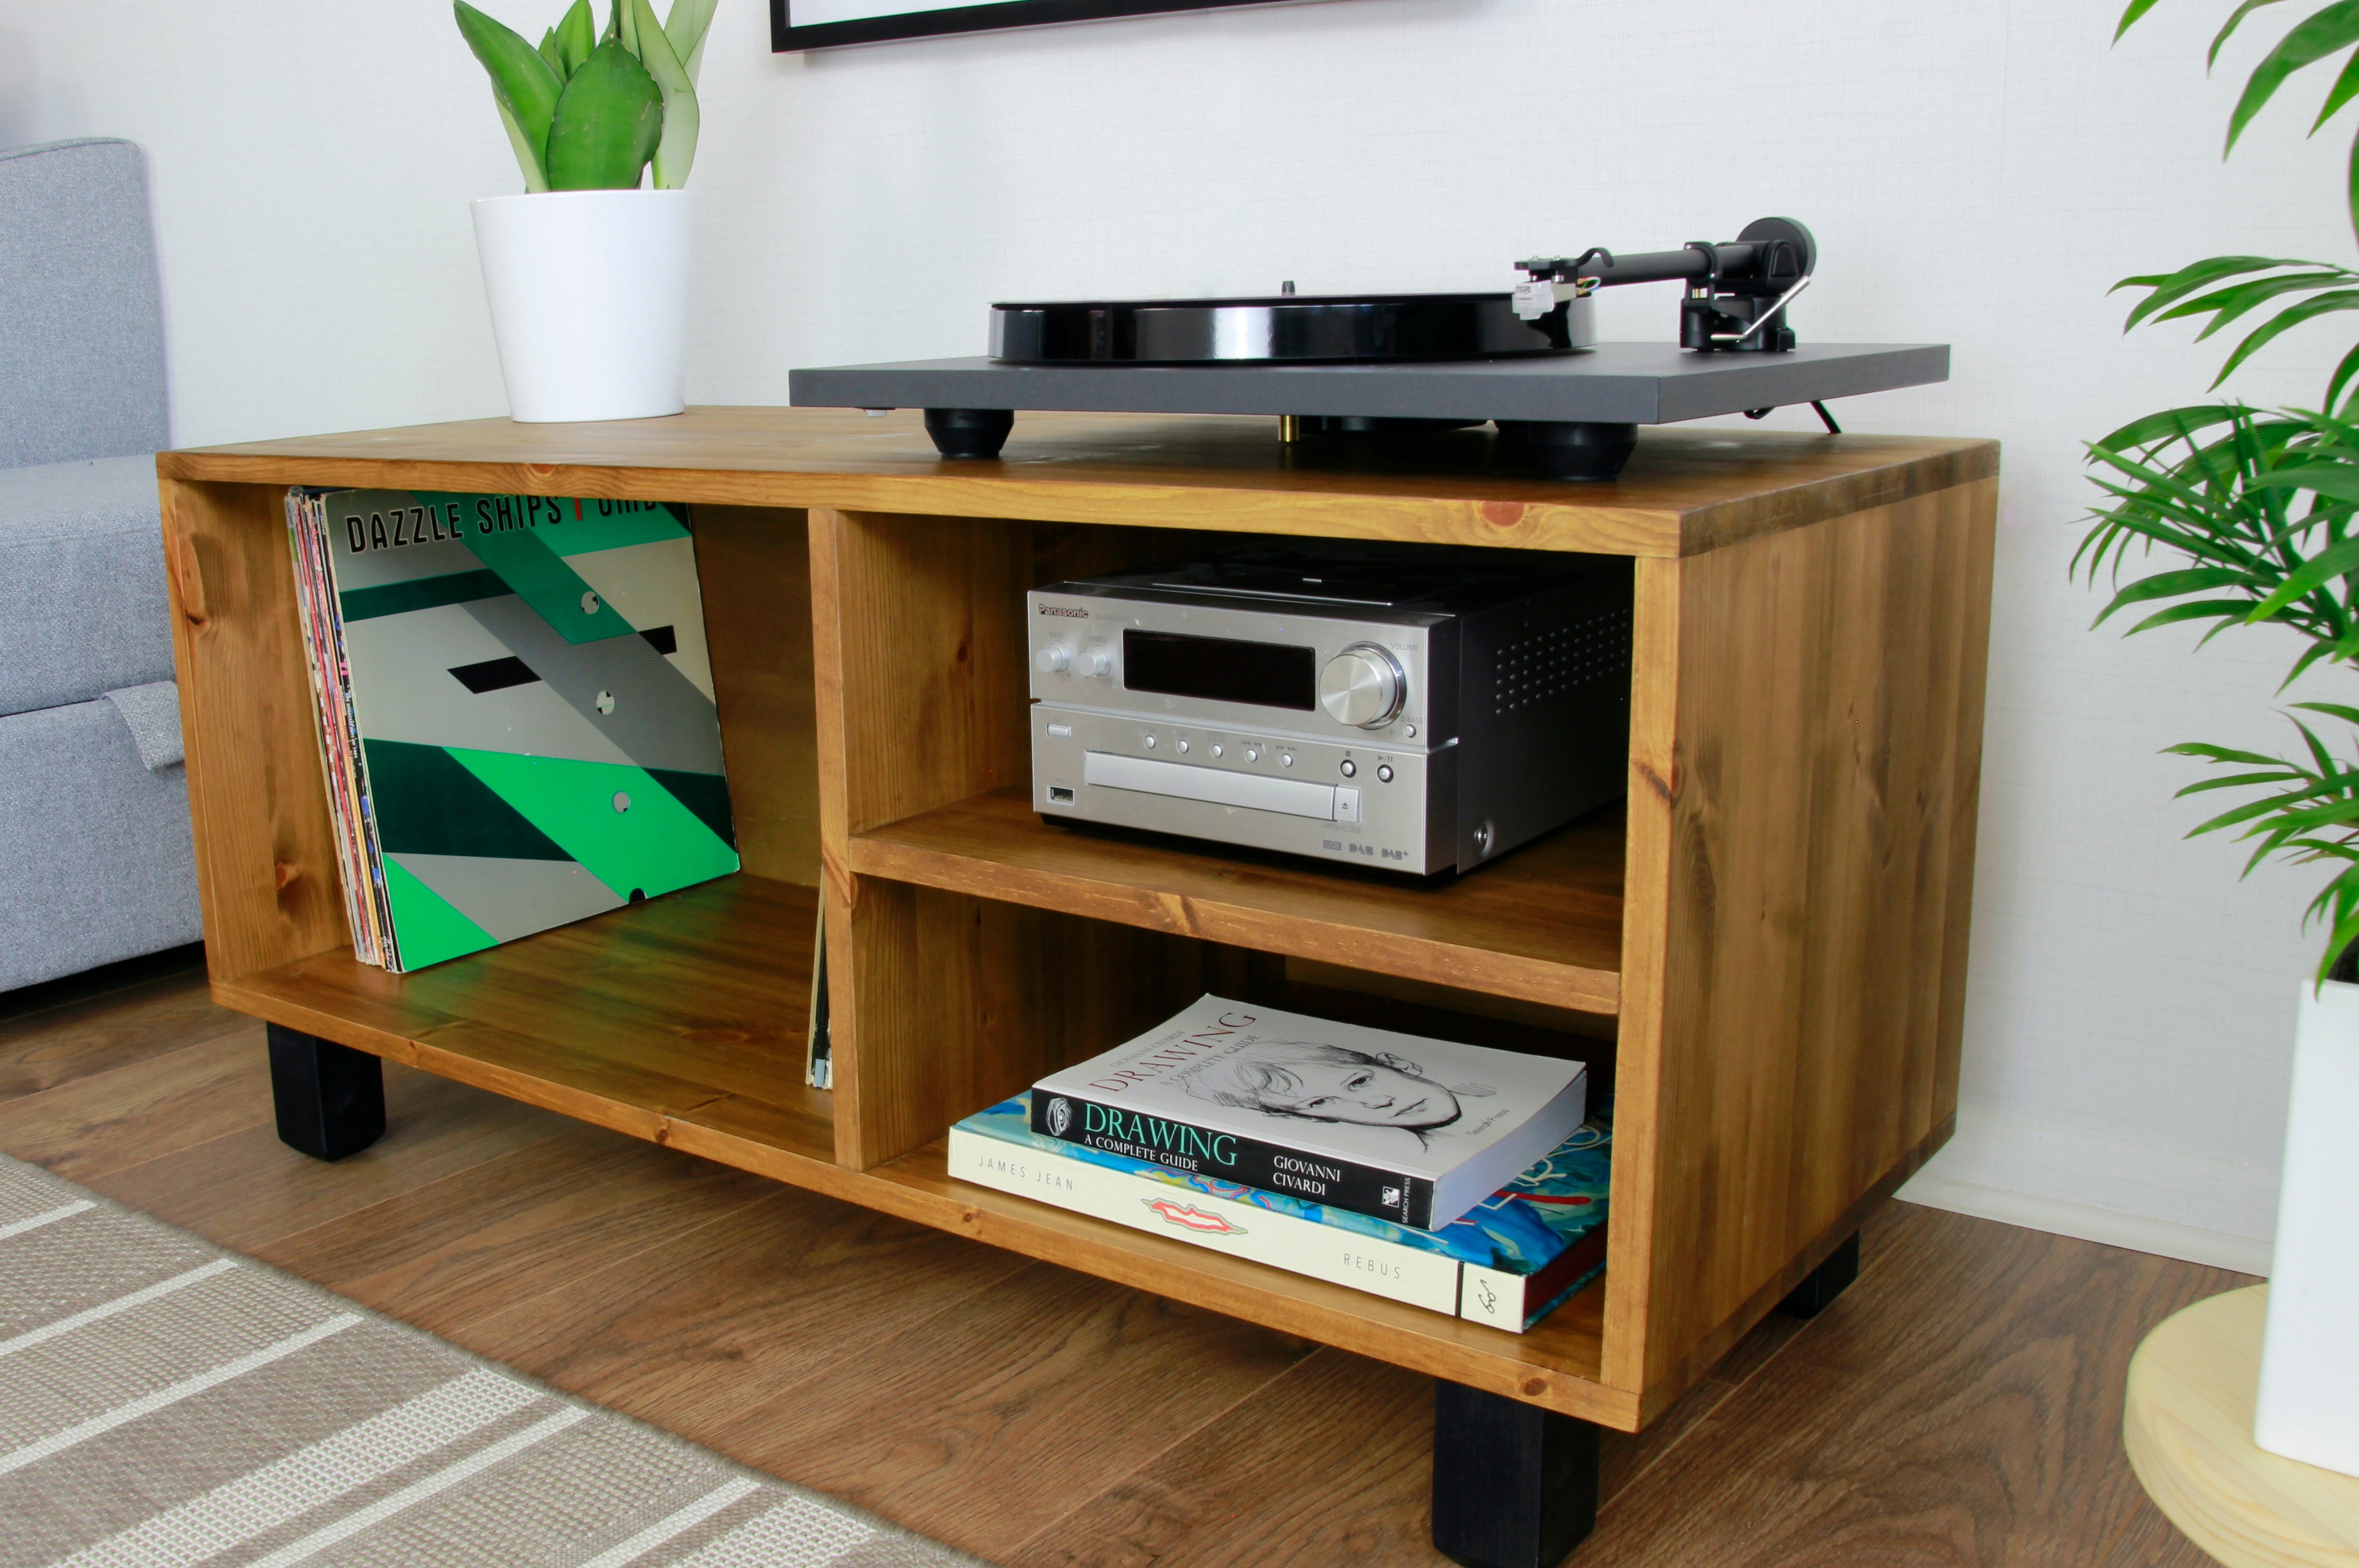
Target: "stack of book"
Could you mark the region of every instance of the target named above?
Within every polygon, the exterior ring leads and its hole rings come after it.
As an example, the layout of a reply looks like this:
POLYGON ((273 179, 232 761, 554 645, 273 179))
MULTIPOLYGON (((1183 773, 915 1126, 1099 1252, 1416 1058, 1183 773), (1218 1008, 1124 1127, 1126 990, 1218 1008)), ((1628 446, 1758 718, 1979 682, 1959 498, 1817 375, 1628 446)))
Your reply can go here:
POLYGON ((1610 1130, 1605 1118, 1588 1116, 1584 1064, 1365 1029, 1208 996, 1136 1040, 1040 1081, 1030 1092, 956 1124, 948 1141, 951 1176, 1441 1312, 1522 1333, 1586 1284, 1603 1267, 1610 1130))

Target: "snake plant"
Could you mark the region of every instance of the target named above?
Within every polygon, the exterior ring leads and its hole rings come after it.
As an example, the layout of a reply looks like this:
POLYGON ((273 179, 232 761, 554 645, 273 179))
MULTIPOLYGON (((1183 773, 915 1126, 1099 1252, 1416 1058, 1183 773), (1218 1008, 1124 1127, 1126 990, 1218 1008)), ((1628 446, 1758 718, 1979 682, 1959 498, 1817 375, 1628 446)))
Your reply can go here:
POLYGON ((557 26, 548 30, 537 49, 512 29, 462 0, 453 0, 458 29, 491 78, 494 100, 530 192, 637 188, 651 166, 655 189, 679 189, 685 184, 696 148, 701 117, 694 85, 701 48, 718 0, 673 0, 669 16, 658 24, 649 0, 614 0, 606 30, 599 37, 588 0, 575 0, 557 26))
MULTIPOLYGON (((2331 373, 2320 410, 2256 411, 2235 402, 2173 408, 2130 423, 2089 448, 2109 503, 2095 507, 2072 567, 2112 568, 2116 584, 2132 543, 2175 559, 2169 567, 2119 586, 2097 621, 2136 607, 2146 612, 2129 632, 2187 622, 2212 622, 2204 641, 2230 626, 2275 623, 2302 639, 2285 683, 2320 665, 2347 675, 2359 667, 2359 344, 2331 373)), ((2359 707, 2326 701, 2292 704, 2314 719, 2289 714, 2302 743, 2293 757, 2190 742, 2168 750, 2234 770, 2186 786, 2180 797, 2226 789, 2260 793, 2198 824, 2189 836, 2234 829, 2254 844, 2245 873, 2273 857, 2337 868, 2304 915, 2328 928, 2318 978, 2359 979, 2359 760, 2343 760, 2320 734, 2321 719, 2359 728, 2359 707)), ((2170 272, 2129 278, 2114 287, 2147 291, 2124 326, 2209 317, 2198 342, 2269 305, 2277 308, 2229 353, 2213 387, 2288 330, 2359 307, 2359 271, 2343 264, 2234 255, 2200 260, 2170 272)), ((2359 94, 2359 0, 2335 0, 2290 27, 2251 73, 2229 120, 2227 149, 2296 71, 2338 56, 2346 58, 2311 126, 2312 134, 2359 94)), ((2212 43, 2212 61, 2249 16, 2277 0, 2241 0, 2212 43)), ((2359 137, 2354 140, 2343 200, 2359 234, 2359 137)), ((2132 0, 2115 32, 2116 39, 2157 3, 2132 0)))

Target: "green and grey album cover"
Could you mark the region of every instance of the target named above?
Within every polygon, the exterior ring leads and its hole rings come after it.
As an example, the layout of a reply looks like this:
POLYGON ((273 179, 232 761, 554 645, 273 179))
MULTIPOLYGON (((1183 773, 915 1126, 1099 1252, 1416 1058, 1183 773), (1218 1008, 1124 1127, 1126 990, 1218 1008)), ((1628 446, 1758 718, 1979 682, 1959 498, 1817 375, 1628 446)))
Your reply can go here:
POLYGON ((386 967, 409 971, 735 871, 738 867, 693 549, 684 509, 652 503, 430 492, 344 491, 311 497, 332 572, 353 718, 361 741, 363 809, 373 830, 394 938, 386 967))

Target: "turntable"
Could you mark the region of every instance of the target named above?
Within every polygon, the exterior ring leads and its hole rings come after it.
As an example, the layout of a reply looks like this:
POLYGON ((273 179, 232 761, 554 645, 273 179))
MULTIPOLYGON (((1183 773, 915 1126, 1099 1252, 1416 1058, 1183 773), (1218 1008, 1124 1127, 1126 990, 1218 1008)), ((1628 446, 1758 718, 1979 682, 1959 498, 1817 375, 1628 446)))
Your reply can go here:
POLYGON ((1277 295, 1226 299, 999 303, 992 308, 989 356, 793 370, 788 398, 795 406, 925 408, 926 428, 944 458, 987 460, 997 456, 1020 410, 1277 415, 1280 441, 1394 441, 1494 423, 1501 462, 1567 480, 1613 479, 1634 449, 1639 426, 1810 403, 1832 432, 1828 399, 1946 380, 1947 345, 1800 344, 1787 309, 1811 283, 1817 256, 1810 232, 1792 219, 1756 221, 1731 242, 1692 242, 1677 250, 1618 255, 1596 246, 1572 256, 1522 260, 1513 290, 1493 293, 1299 296, 1288 283, 1277 295), (1682 286, 1675 343, 1598 343, 1593 322, 1597 288, 1673 280, 1682 286))

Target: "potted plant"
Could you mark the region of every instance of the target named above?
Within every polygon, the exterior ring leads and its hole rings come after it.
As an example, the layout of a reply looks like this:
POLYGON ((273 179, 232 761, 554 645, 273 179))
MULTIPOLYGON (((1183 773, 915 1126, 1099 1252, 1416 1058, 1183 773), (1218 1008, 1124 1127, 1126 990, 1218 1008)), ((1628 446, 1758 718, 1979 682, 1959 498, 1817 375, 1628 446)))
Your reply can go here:
POLYGON ((490 76, 494 100, 525 179, 525 194, 478 199, 473 216, 494 332, 514 419, 522 421, 616 419, 676 414, 684 408, 684 352, 694 198, 683 189, 696 149, 701 117, 693 82, 715 0, 673 0, 669 17, 658 25, 648 0, 614 0, 605 32, 598 36, 588 0, 576 0, 538 47, 462 0, 453 0, 459 30, 490 76))
MULTIPOLYGON (((2254 1432, 2260 1448, 2348 1475, 2359 1469, 2359 705, 2315 700, 2289 704, 2299 746, 2287 757, 2192 742, 2168 749, 2229 770, 2186 786, 2181 796, 2228 790, 2245 798, 2194 827, 2192 834, 2234 832, 2254 845, 2245 872, 2271 858, 2325 865, 2334 873, 2304 914, 2326 931, 2316 975, 2302 985, 2288 1128, 2254 1432)), ((2359 664, 2359 345, 2332 371, 2318 410, 2259 411, 2231 402, 2169 409, 2134 422, 2091 447, 2107 504, 2097 507, 2073 566, 2120 572, 2133 542, 2175 561, 2119 588, 2097 618, 2142 610, 2130 632, 2193 620, 2212 623, 2205 640, 2232 626, 2277 624, 2304 639, 2284 684, 2317 668, 2347 678, 2359 664)), ((2121 283, 2144 293, 2125 324, 2209 318, 2199 341, 2249 317, 2257 321, 2232 351, 2212 387, 2288 329, 2359 307, 2359 272, 2337 263, 2231 255, 2121 283)), ((2253 71, 2230 118, 2227 148, 2295 71, 2344 56, 2312 132, 2359 93, 2359 5, 2341 0, 2297 22, 2253 71)), ((2248 16, 2269 0, 2245 0, 2212 44, 2212 60, 2248 16)), ((2359 141, 2354 144, 2350 201, 2359 231, 2359 141)), ((2114 36, 2136 23, 2156 0, 2133 0, 2114 36)))

